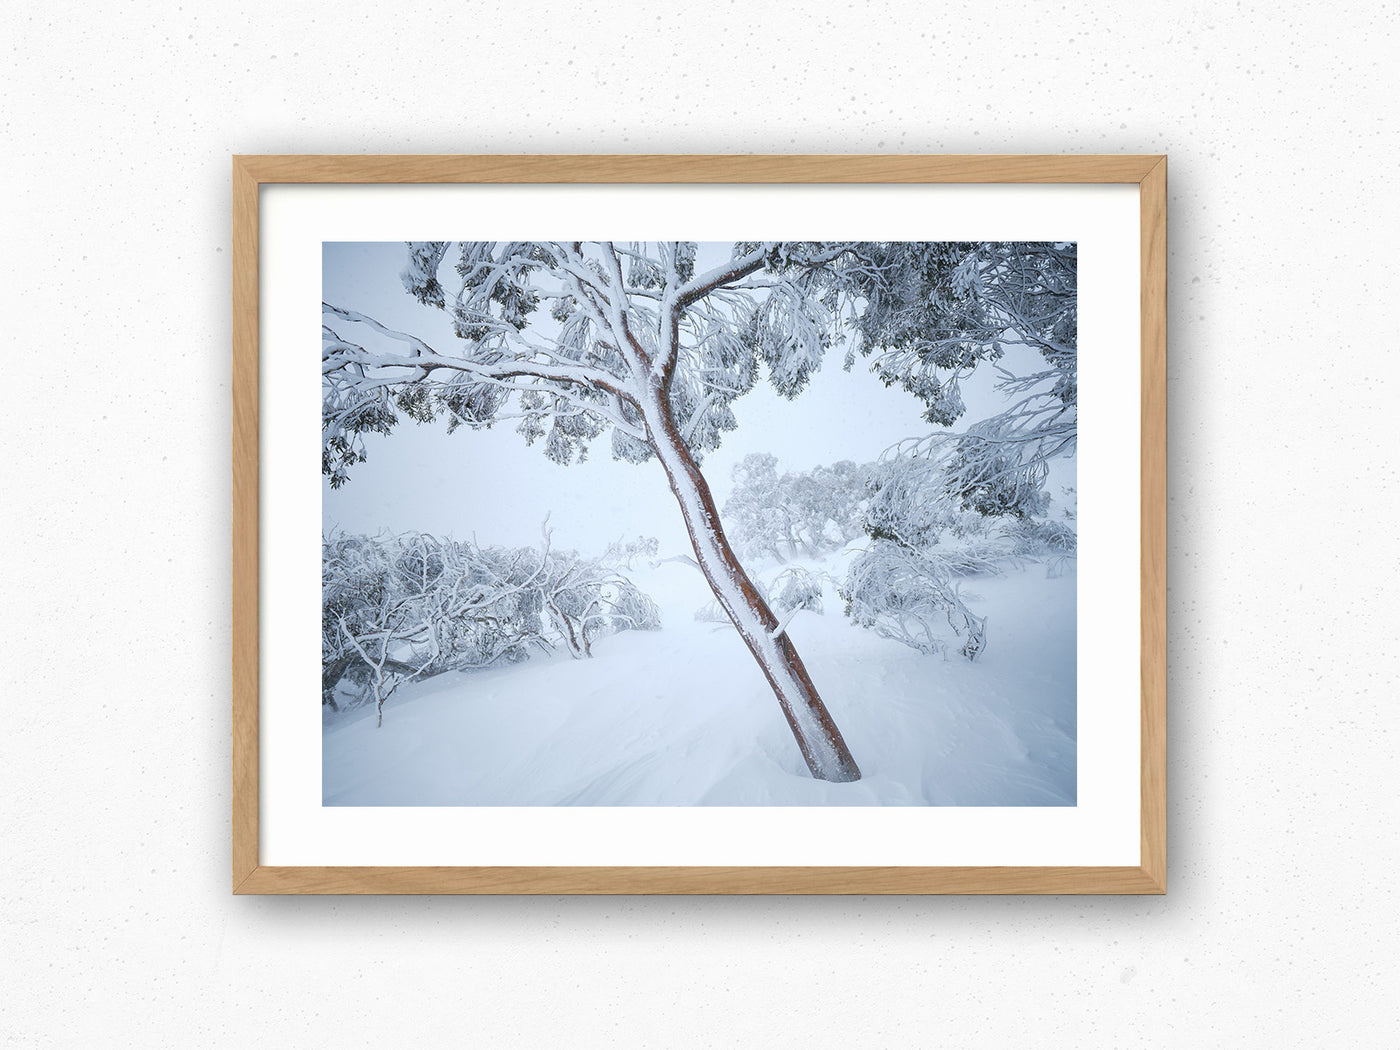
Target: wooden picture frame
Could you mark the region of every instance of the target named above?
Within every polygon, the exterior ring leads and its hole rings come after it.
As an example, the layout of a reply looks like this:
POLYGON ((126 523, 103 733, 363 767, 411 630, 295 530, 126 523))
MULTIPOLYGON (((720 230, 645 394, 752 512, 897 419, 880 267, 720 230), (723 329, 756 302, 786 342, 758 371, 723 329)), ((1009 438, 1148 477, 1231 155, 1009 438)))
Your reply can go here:
POLYGON ((1159 894, 1165 892, 1166 494, 1166 158, 1162 156, 621 156, 235 156, 233 160, 233 364, 232 885, 235 894, 1014 894, 1159 894), (269 866, 260 862, 259 661, 259 189, 277 183, 375 184, 524 183, 821 183, 1134 184, 1139 192, 1141 358, 1140 643, 1139 863, 1119 866, 763 867, 498 866, 494 867, 386 866, 269 866))

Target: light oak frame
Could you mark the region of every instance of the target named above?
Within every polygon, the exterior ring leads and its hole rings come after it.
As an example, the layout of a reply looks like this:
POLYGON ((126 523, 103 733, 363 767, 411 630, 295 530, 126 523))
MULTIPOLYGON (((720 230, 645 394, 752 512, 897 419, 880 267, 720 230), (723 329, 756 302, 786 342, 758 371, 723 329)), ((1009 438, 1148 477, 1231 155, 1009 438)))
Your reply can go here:
POLYGON ((1166 880, 1166 157, 1161 155, 1101 156, 738 156, 702 155, 472 156, 234 156, 233 160, 233 365, 232 884, 237 894, 1162 894, 1166 880), (1138 866, 1097 867, 271 867, 259 863, 258 554, 259 187, 268 183, 1136 183, 1140 192, 1141 404, 1141 649, 1140 862, 1138 866))

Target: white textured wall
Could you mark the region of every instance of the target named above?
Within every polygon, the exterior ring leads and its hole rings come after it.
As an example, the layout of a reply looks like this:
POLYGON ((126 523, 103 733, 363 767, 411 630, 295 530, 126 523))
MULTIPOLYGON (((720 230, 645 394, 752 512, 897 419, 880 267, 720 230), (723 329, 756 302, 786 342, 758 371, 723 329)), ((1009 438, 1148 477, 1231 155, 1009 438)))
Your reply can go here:
POLYGON ((385 1045, 674 1045, 1397 1046, 1397 924, 1395 577, 1397 339, 1396 16, 1393 4, 1007 4, 957 10, 920 2, 672 5, 386 4, 77 4, 10 4, 3 11, 3 334, 3 573, 0 752, 0 1037, 20 1046, 385 1045), (1161 899, 238 899, 229 896, 229 154, 236 152, 512 152, 1168 152, 1171 157, 1171 890, 1161 899))

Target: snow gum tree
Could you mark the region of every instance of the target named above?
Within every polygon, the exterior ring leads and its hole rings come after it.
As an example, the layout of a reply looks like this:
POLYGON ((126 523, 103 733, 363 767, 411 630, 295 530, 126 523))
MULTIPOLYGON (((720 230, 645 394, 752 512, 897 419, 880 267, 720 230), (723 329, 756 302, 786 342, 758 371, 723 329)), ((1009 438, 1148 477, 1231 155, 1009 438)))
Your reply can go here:
POLYGON ((736 424, 731 403, 757 383, 761 363, 779 394, 795 398, 839 333, 847 264, 860 256, 852 245, 821 242, 740 243, 726 262, 699 272, 694 243, 531 242, 412 242, 402 280, 418 301, 449 313, 457 339, 450 347, 436 346, 343 305, 323 303, 323 469, 334 487, 345 482, 350 468, 365 457, 364 432, 388 433, 402 415, 421 421, 445 415, 450 427, 481 428, 512 418, 526 442, 542 441, 546 456, 562 464, 585 457, 590 443, 609 430, 613 457, 634 462, 658 459, 680 508, 698 564, 723 609, 766 676, 812 776, 829 781, 856 781, 861 772, 787 633, 730 546, 700 462, 736 424))

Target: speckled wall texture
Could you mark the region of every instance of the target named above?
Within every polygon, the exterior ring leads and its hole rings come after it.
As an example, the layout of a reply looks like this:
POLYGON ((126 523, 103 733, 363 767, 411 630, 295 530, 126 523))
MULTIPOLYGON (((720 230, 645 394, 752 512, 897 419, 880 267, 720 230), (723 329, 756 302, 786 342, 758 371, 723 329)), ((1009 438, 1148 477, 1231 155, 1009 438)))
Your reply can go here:
POLYGON ((83 4, 62 0, 4 8, 4 243, 3 572, 0 764, 0 1037, 13 1046, 727 1046, 1398 1046, 1395 644, 1397 343, 1396 12, 1394 4, 995 4, 956 9, 922 3, 518 4, 83 4), (237 152, 1167 152, 1171 159, 1170 895, 1157 899, 233 899, 229 893, 229 154, 237 152))

